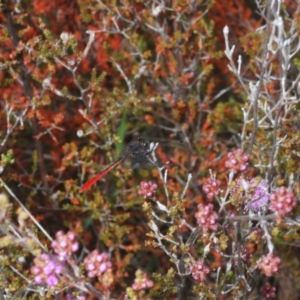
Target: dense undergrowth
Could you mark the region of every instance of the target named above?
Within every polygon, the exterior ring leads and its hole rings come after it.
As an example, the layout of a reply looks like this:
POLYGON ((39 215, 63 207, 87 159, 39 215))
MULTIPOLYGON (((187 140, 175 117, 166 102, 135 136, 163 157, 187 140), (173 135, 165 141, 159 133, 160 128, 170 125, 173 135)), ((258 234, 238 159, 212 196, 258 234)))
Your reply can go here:
POLYGON ((299 279, 299 131, 300 127, 299 94, 300 2, 292 0, 214 1, 154 1, 48 0, 4 1, 0 2, 1 45, 0 58, 0 149, 1 153, 0 172, 0 299, 283 299, 298 299, 300 294, 299 279), (82 184, 117 159, 130 140, 154 126, 161 141, 184 141, 170 156, 155 152, 151 159, 161 158, 166 163, 155 168, 134 170, 117 167, 84 193, 78 192, 82 184))

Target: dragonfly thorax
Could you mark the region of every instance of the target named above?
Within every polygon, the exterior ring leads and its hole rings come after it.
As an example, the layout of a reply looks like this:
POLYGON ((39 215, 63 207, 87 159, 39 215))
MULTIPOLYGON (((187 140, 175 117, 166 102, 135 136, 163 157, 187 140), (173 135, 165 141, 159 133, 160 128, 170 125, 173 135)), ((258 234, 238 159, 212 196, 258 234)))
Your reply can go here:
POLYGON ((126 167, 129 167, 134 168, 149 162, 149 160, 148 156, 151 152, 152 150, 151 149, 150 142, 142 137, 138 137, 130 142, 123 150, 120 155, 120 159, 126 167))

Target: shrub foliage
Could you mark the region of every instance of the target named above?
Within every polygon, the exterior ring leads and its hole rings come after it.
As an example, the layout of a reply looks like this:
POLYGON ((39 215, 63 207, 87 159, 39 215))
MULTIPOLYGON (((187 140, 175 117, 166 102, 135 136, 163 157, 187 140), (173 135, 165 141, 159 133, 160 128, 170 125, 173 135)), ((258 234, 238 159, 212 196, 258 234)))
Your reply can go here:
POLYGON ((156 1, 46 0, 15 1, 3 0, 0 4, 0 145, 1 149, 0 174, 0 294, 3 299, 192 299, 299 299, 299 192, 299 144, 300 134, 299 93, 300 1, 284 0, 223 1, 203 0, 156 1), (82 194, 79 190, 82 184, 117 159, 131 139, 149 133, 155 134, 156 143, 169 145, 173 152, 157 151, 151 154, 151 160, 160 159, 154 168, 132 170, 117 167, 82 194))

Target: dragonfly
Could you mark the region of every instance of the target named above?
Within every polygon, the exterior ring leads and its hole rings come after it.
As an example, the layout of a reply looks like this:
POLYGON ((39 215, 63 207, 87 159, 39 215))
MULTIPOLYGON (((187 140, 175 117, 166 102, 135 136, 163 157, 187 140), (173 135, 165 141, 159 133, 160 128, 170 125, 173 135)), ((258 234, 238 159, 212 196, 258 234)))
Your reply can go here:
POLYGON ((153 142, 142 136, 138 136, 138 137, 134 139, 122 150, 118 159, 100 172, 92 178, 82 185, 79 191, 80 193, 85 191, 106 175, 112 170, 119 166, 122 166, 126 168, 131 168, 136 169, 134 168, 144 167, 148 165, 154 165, 159 166, 159 164, 152 159, 151 155, 155 150, 159 143, 157 142, 153 142))

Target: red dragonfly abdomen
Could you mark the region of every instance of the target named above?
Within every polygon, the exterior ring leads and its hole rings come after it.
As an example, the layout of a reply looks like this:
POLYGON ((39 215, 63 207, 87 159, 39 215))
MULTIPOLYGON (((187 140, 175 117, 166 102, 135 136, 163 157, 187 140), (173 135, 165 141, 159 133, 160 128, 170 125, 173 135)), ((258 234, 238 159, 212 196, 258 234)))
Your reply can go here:
POLYGON ((97 181, 107 174, 110 171, 119 165, 122 161, 120 159, 118 160, 100 172, 95 176, 89 180, 81 187, 79 191, 80 193, 83 192, 88 189, 97 181))

